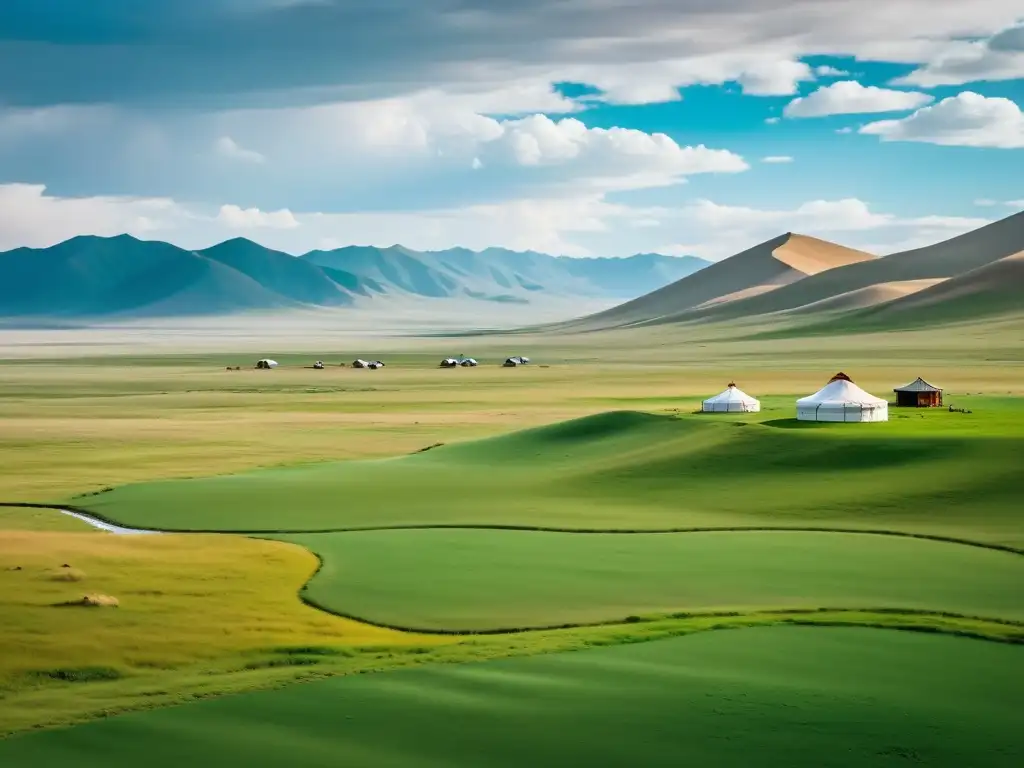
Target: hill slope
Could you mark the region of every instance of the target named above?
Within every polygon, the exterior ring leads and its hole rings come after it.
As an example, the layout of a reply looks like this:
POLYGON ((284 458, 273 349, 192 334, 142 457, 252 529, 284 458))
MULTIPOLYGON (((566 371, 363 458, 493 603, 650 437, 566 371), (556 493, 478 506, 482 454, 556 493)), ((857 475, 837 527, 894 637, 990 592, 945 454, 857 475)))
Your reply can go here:
POLYGON ((0 255, 0 314, 62 316, 219 314, 257 308, 288 306, 289 299, 267 289, 254 279, 219 262, 166 243, 143 242, 126 235, 113 238, 77 237, 48 249, 19 249, 0 255))
POLYGON ((852 313, 836 321, 839 325, 865 329, 880 328, 905 328, 933 324, 938 325, 1024 311, 1024 250, 958 276, 940 282, 926 289, 856 313, 852 313))
POLYGON ((726 319, 752 316, 795 309, 870 287, 912 281, 949 279, 968 272, 1024 250, 1024 212, 1015 215, 934 245, 897 253, 878 259, 856 263, 823 272, 768 294, 747 298, 730 304, 708 309, 681 319, 726 319))
POLYGON ((798 283, 811 276, 831 271, 843 266, 876 260, 874 255, 803 235, 788 233, 762 243, 658 290, 615 308, 579 321, 569 326, 597 328, 663 321, 703 306, 729 305, 750 296, 770 295, 784 286, 798 283))
POLYGON ((340 284, 314 265, 285 253, 267 248, 243 238, 234 238, 196 253, 226 265, 250 277, 268 290, 279 294, 297 302, 327 306, 345 305, 352 302, 351 296, 340 284))

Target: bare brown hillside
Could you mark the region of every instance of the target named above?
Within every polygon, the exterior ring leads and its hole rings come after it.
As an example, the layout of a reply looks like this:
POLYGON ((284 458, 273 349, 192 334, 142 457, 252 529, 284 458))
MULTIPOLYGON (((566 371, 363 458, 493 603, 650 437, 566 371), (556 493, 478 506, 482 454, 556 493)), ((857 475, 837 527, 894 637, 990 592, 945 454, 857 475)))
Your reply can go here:
POLYGON ((833 308, 825 301, 872 287, 926 280, 940 280, 955 277, 992 263, 1024 249, 1024 212, 933 245, 893 254, 882 258, 845 265, 810 276, 803 280, 772 291, 677 316, 673 320, 683 321, 699 319, 718 320, 748 317, 812 307, 816 304, 823 309, 833 308))
POLYGON ((571 323, 568 327, 584 330, 662 321, 702 306, 722 306, 751 297, 757 298, 816 275, 844 266, 875 260, 877 256, 809 236, 788 233, 759 244, 645 296, 601 313, 571 323))

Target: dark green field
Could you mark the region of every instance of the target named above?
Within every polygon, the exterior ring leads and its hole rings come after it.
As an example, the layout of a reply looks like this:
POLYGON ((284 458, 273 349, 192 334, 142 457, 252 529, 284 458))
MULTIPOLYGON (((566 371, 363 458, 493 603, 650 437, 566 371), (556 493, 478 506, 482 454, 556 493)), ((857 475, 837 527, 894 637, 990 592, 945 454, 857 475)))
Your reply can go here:
POLYGON ((474 442, 455 443, 408 456, 376 461, 325 463, 210 478, 131 485, 70 501, 122 524, 173 530, 293 532, 435 524, 494 525, 610 530, 745 526, 826 527, 916 532, 1024 546, 1024 531, 1019 522, 1019 500, 1024 494, 1024 407, 1017 402, 994 400, 976 415, 936 411, 896 415, 888 424, 810 425, 767 412, 750 416, 659 415, 629 411, 612 412, 474 442))
POLYGON ((434 767, 447 765, 500 766, 783 766, 797 768, 928 765, 955 768, 1013 767, 1024 761, 1019 719, 1024 706, 1024 655, 1015 647, 948 637, 863 629, 773 628, 710 632, 679 639, 532 658, 341 678, 124 716, 71 729, 15 737, 0 743, 0 763, 21 768, 113 768, 245 765, 257 768, 304 766, 434 767))
POLYGON ((657 534, 593 534, 479 530, 396 530, 283 536, 319 554, 325 564, 304 593, 313 602, 332 611, 391 626, 429 630, 493 630, 621 620, 629 616, 672 612, 827 607, 948 611, 991 618, 1024 621, 1024 556, 989 549, 913 538, 858 534, 747 531, 741 532, 657 534))

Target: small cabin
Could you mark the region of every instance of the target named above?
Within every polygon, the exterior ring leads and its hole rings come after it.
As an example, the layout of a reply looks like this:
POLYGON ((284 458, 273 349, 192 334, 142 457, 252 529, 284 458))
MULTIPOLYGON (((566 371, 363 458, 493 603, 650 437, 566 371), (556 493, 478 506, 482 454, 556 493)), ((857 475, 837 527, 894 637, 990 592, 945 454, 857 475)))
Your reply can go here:
POLYGON ((897 399, 896 406, 901 407, 941 407, 943 403, 943 390, 932 385, 918 377, 915 381, 902 387, 894 389, 897 399))

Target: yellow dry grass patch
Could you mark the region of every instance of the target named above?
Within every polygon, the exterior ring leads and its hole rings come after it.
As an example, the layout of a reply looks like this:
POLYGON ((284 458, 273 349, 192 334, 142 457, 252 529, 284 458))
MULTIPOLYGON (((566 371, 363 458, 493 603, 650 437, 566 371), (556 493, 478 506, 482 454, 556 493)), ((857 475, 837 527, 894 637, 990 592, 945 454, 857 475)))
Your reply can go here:
POLYGON ((423 644, 424 639, 328 615, 301 603, 296 593, 317 567, 316 558, 307 551, 294 545, 222 535, 121 536, 99 533, 0 531, 0 686, 17 686, 26 674, 58 668, 109 666, 129 673, 179 667, 256 649, 285 645, 423 644), (59 605, 79 601, 89 594, 117 598, 117 610, 93 610, 59 605), (88 575, 83 583, 53 580, 54 572, 72 569, 88 575))

